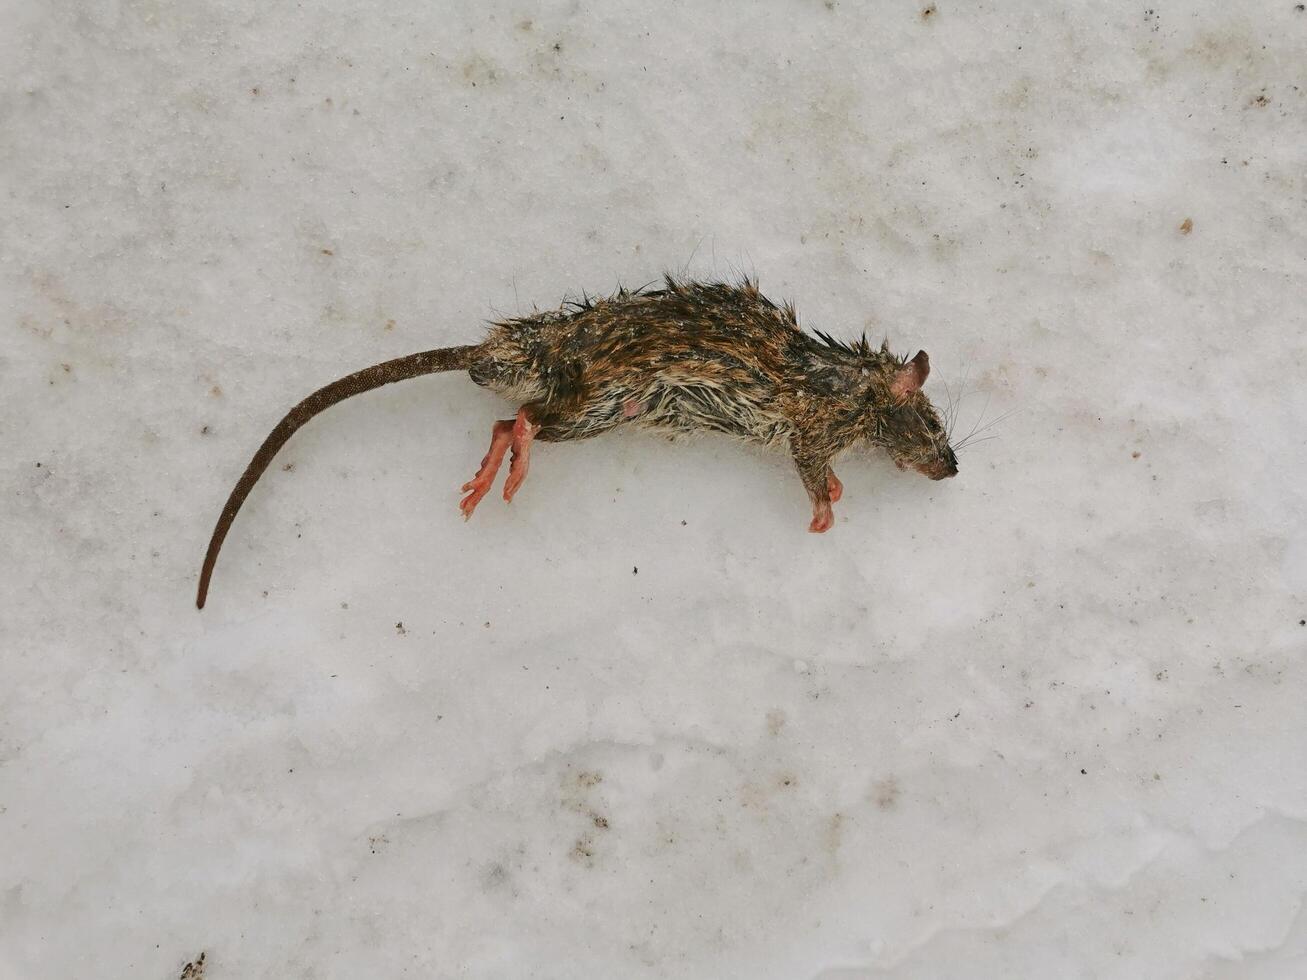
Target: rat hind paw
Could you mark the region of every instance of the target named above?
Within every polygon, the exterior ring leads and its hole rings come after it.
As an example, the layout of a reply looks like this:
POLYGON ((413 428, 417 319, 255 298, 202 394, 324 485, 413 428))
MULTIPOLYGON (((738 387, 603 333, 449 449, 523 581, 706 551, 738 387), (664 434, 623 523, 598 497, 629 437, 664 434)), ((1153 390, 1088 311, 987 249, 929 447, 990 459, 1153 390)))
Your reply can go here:
POLYGON ((510 420, 502 420, 495 423, 492 432, 491 445, 476 475, 461 487, 461 491, 467 494, 459 504, 465 520, 470 518, 479 502, 491 488, 506 453, 513 438, 514 422, 510 420))
POLYGON ((523 407, 518 413, 516 421, 512 423, 511 438, 511 457, 509 473, 503 489, 503 499, 509 503, 527 476, 531 444, 540 427, 529 419, 527 407, 523 407))
POLYGON ((470 519, 477 505, 490 489, 494 477, 488 480, 475 479, 463 485, 462 490, 464 492, 471 490, 460 502, 460 509, 465 520, 470 519))

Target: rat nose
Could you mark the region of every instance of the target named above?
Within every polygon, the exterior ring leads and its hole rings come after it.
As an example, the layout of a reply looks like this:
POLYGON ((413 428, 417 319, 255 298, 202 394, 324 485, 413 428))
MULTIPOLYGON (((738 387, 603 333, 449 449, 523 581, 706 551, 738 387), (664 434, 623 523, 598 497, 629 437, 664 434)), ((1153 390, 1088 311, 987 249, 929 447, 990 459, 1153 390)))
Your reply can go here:
POLYGON ((957 475, 958 471, 958 463, 957 458, 952 449, 946 447, 943 455, 942 464, 943 476, 949 478, 957 475))

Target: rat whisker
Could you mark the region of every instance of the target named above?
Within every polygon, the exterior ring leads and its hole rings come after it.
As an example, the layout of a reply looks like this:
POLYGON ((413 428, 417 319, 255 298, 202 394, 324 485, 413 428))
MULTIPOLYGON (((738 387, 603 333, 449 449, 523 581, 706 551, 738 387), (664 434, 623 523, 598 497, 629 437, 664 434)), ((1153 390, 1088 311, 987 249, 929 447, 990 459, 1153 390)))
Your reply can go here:
POLYGON ((977 436, 985 432, 1015 414, 1018 409, 1013 409, 1006 412, 978 428, 973 427, 973 431, 962 441, 964 444, 975 436, 977 436))
MULTIPOLYGON (((992 428, 1017 413, 1018 409, 1014 408, 982 425, 978 422, 967 435, 954 448, 955 452, 958 448, 981 441, 979 437, 992 428)), ((997 434, 985 437, 992 438, 997 434)))
POLYGON ((966 449, 987 441, 1000 438, 999 433, 970 440, 953 447, 954 454, 959 453, 966 449))
POLYGON ((944 413, 944 425, 946 438, 951 435, 953 420, 954 400, 949 386, 946 380, 942 379, 948 401, 944 413))
POLYGON ((953 416, 948 427, 948 438, 951 440, 953 432, 960 415, 963 400, 965 396, 967 382, 969 378, 970 367, 964 370, 963 375, 956 398, 953 416))
POLYGON ((983 421, 993 394, 991 393, 986 396, 986 401, 976 422, 968 433, 960 442, 964 443, 976 433, 977 428, 983 421))

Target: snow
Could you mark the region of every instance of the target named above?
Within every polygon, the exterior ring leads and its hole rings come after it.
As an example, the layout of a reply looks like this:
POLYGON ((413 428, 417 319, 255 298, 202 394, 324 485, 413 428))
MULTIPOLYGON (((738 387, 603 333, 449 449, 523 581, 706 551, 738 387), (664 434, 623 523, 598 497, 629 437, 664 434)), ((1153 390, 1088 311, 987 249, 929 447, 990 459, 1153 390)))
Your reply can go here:
POLYGON ((6 571, 0 596, 0 978, 174 978, 204 950, 206 980, 267 977, 820 978, 1012 977, 1289 978, 1307 973, 1307 498, 1305 492, 1307 14, 1286 0, 1168 6, 777 1, 755 4, 505 3, 16 0, 0 43, 0 493, 6 571), (295 437, 234 524, 202 614, 192 604, 198 565, 222 500, 259 441, 288 407, 319 384, 386 357, 477 339, 485 319, 653 279, 668 268, 705 276, 752 272, 808 326, 930 351, 932 398, 961 390, 963 428, 1010 413, 943 484, 900 473, 883 457, 851 454, 836 468, 847 489, 829 535, 807 534, 807 500, 786 458, 711 438, 679 446, 635 432, 540 449, 513 505, 489 498, 465 525, 456 502, 506 404, 457 375, 410 382, 338 406, 295 437))

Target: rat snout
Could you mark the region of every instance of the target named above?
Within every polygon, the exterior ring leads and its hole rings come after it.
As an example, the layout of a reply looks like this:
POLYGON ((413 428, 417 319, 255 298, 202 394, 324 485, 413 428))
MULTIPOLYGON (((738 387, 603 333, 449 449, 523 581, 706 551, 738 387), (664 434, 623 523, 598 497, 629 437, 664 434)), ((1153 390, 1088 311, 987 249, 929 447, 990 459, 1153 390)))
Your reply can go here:
POLYGON ((940 459, 927 464, 919 464, 912 467, 920 473, 933 480, 943 480, 957 475, 958 469, 956 462, 940 459))
POLYGON ((936 460, 927 466, 922 468, 921 472, 933 480, 941 480, 954 477, 958 472, 957 459, 951 449, 945 449, 936 460))
POLYGON ((941 480, 954 477, 958 474, 958 467, 956 463, 942 463, 936 466, 929 475, 932 480, 941 480))

